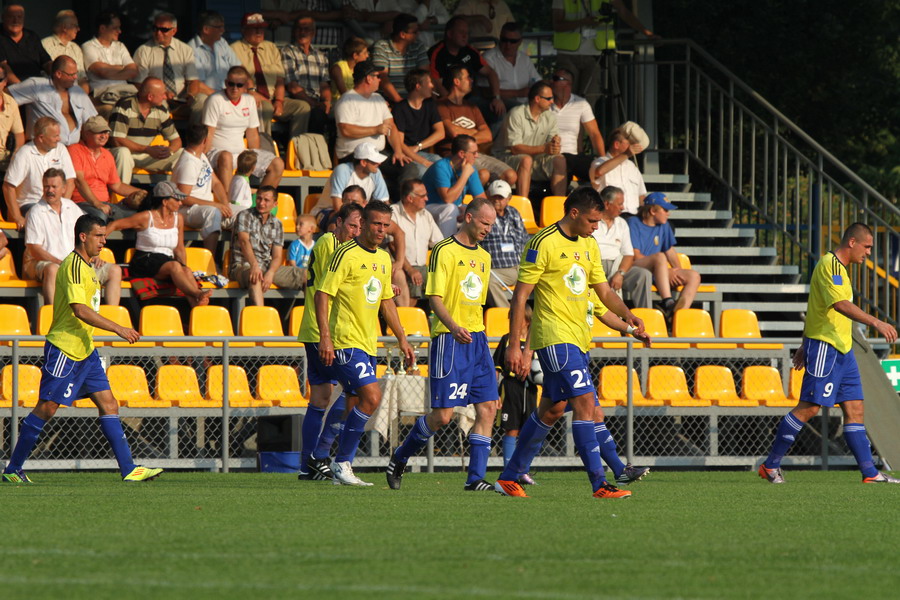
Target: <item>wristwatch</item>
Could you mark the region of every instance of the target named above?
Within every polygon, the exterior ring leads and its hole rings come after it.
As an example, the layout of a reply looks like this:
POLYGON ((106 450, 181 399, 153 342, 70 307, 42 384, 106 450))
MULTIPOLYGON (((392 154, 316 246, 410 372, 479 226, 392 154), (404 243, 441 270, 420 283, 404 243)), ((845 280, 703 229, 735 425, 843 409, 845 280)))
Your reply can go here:
POLYGON ((620 275, 624 277, 625 273, 626 272, 620 269, 615 273, 618 275, 620 275))
POLYGON ((423 146, 421 142, 420 141, 417 145, 417 151, 421 151, 423 146))

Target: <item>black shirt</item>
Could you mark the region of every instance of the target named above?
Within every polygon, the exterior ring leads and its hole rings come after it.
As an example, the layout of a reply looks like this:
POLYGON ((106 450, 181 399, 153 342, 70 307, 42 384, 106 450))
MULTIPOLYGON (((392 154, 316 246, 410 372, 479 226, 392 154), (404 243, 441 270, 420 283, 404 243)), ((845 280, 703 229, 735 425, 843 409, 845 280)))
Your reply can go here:
POLYGON ((0 62, 5 60, 14 74, 22 81, 31 77, 46 75, 42 70, 44 64, 49 63, 51 58, 43 46, 39 37, 31 30, 25 29, 21 38, 17 44, 7 35, 0 30, 0 62))
POLYGON ((457 55, 451 54, 447 48, 443 40, 430 48, 428 52, 432 77, 437 79, 442 82, 449 72, 452 67, 458 66, 462 66, 466 67, 473 78, 486 64, 479 52, 470 46, 466 46, 461 49, 457 55))
POLYGON ((404 146, 415 146, 432 134, 434 124, 441 120, 433 100, 427 99, 423 103, 421 108, 417 110, 410 106, 408 100, 404 100, 393 107, 393 118, 398 130, 404 133, 404 146))

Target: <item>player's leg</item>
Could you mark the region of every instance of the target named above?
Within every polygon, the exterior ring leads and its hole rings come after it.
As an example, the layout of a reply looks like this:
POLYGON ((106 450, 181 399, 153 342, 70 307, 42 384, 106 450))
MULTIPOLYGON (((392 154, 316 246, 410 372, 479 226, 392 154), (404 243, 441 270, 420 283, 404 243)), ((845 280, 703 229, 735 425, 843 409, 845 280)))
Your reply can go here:
MULTIPOLYGON (((334 381, 328 368, 322 364, 318 354, 318 344, 312 343, 305 343, 307 362, 307 377, 310 384, 310 395, 308 407, 301 426, 301 438, 300 471, 298 478, 302 480, 321 480, 327 478, 309 468, 310 459, 316 446, 332 391, 334 381)), ((327 479, 331 478, 330 472, 327 479)))
POLYGON ((470 383, 468 401, 475 405, 476 420, 469 434, 470 458, 465 489, 469 491, 492 491, 494 487, 485 481, 486 468, 491 449, 491 434, 496 415, 498 402, 495 370, 484 331, 473 334, 473 342, 469 344, 471 355, 467 371, 470 375, 470 383))
POLYGON ((353 473, 351 465, 368 421, 381 402, 381 391, 375 375, 374 358, 361 350, 355 349, 335 350, 334 372, 346 389, 356 389, 358 397, 358 402, 349 413, 338 441, 338 449, 335 459, 331 464, 335 485, 372 485, 361 480, 353 473))
POLYGON ((342 390, 340 394, 328 410, 315 448, 312 454, 312 457, 318 465, 324 463, 327 468, 331 471, 328 465, 331 449, 335 439, 338 435, 343 425, 347 403, 347 393, 342 390))
POLYGON ((450 422, 453 414, 453 408, 433 407, 430 413, 417 418, 411 430, 399 447, 392 453, 386 472, 386 478, 389 488, 395 490, 400 489, 408 460, 422 450, 437 431, 450 422))
POLYGON ((18 439, 16 445, 4 470, 0 481, 12 483, 33 483, 23 471, 24 464, 34 448, 45 424, 54 416, 60 405, 50 400, 40 400, 32 412, 23 419, 20 426, 18 439))

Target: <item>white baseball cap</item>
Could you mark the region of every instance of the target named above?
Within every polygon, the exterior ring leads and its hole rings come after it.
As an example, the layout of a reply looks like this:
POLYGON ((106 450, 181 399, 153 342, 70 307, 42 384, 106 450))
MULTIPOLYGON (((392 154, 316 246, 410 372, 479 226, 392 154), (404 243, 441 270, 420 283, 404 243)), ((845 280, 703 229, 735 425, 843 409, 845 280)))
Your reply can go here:
POLYGON ((501 196, 505 198, 511 198, 512 192, 510 185, 506 181, 498 179, 491 183, 488 189, 488 197, 501 196))
POLYGON ((370 142, 364 142, 355 147, 354 153, 354 159, 365 160, 381 164, 389 157, 378 152, 370 142))

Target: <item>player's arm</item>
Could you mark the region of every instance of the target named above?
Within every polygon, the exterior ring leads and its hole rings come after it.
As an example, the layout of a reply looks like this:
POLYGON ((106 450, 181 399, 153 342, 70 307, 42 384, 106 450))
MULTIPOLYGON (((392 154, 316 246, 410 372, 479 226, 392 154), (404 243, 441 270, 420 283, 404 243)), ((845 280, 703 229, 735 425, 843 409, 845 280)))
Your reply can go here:
POLYGON ((325 366, 331 366, 334 358, 334 352, 329 324, 329 303, 333 297, 320 290, 317 290, 314 297, 314 302, 316 314, 316 320, 320 331, 319 352, 320 359, 325 366))
MULTIPOLYGON (((517 281, 510 306, 510 340, 520 340, 524 323, 525 307, 527 299, 536 285, 517 281)), ((527 365, 519 344, 514 342, 508 344, 506 355, 507 368, 521 377, 527 376, 530 366, 530 360, 527 365)))
POLYGON ((888 343, 894 343, 897 339, 897 332, 895 328, 888 323, 880 320, 873 316, 866 313, 852 302, 848 300, 840 300, 832 305, 835 311, 855 321, 873 328, 877 331, 885 338, 888 343))
POLYGON ((430 306, 435 315, 447 328, 455 340, 462 344, 468 344, 472 342, 471 334, 466 328, 462 327, 455 322, 443 301, 441 296, 431 295, 428 298, 430 306))
POLYGON ((794 353, 792 357, 792 365, 795 370, 801 370, 805 368, 805 342, 807 338, 804 336, 801 340, 801 344, 794 353))
POLYGON ((382 299, 380 308, 385 321, 397 338, 400 350, 404 353, 406 360, 406 367, 412 367, 415 363, 415 353, 407 340, 405 332, 401 324, 394 299, 382 299))
POLYGON ((123 339, 131 343, 137 342, 141 336, 137 331, 131 328, 124 327, 101 315, 86 305, 81 303, 71 303, 70 305, 76 318, 94 327, 114 332, 123 339))
POLYGON ((644 333, 644 325, 642 320, 633 314, 606 281, 592 285, 592 287, 600 300, 609 310, 617 315, 630 326, 633 326, 638 334, 644 333))
POLYGON ((639 332, 625 322, 620 318, 608 311, 599 316, 599 319, 611 329, 627 335, 631 335, 640 341, 648 345, 651 343, 651 337, 645 332, 639 332))

